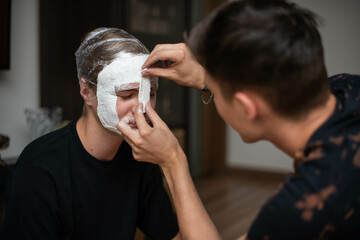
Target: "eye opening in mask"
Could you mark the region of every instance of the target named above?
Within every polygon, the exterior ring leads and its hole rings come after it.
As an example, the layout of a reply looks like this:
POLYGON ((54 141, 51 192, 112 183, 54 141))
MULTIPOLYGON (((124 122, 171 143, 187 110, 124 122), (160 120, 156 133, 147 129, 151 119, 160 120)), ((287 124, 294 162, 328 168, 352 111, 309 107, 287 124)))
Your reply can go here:
MULTIPOLYGON (((133 82, 135 83, 131 83, 123 84, 119 86, 115 86, 115 92, 125 91, 130 90, 138 90, 140 85, 140 83, 138 82, 133 82)), ((158 81, 155 77, 154 80, 152 77, 151 82, 151 89, 158 89, 159 87, 158 81)))

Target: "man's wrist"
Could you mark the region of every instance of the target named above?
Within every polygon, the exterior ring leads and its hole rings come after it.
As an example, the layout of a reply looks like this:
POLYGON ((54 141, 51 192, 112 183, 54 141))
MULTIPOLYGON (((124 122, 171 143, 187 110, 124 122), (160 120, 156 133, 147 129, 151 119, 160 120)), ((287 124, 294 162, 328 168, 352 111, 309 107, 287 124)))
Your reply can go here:
POLYGON ((173 197, 178 195, 177 194, 184 188, 184 183, 186 186, 189 181, 189 179, 191 179, 186 157, 183 159, 179 158, 177 162, 176 163, 169 166, 163 167, 161 167, 165 178, 168 185, 171 193, 173 197))
POLYGON ((205 86, 205 68, 203 68, 199 63, 200 67, 199 68, 200 72, 199 76, 200 80, 199 79, 199 84, 196 88, 199 90, 203 90, 203 89, 205 86))
POLYGON ((169 175, 169 176, 183 171, 185 169, 187 170, 188 168, 186 155, 185 154, 180 147, 166 162, 168 163, 161 166, 160 166, 162 169, 165 175, 169 175))

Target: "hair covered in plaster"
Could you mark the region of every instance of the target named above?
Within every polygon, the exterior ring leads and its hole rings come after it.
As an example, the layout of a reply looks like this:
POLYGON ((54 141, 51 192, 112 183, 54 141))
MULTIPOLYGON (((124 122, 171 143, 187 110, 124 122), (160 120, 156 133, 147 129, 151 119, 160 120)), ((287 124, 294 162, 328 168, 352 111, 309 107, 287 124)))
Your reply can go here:
POLYGON ((78 79, 84 78, 89 84, 96 86, 98 74, 102 71, 104 67, 108 65, 116 58, 118 53, 145 54, 149 54, 149 52, 145 45, 132 35, 121 29, 113 28, 98 28, 85 35, 80 46, 75 54, 76 60, 78 79))

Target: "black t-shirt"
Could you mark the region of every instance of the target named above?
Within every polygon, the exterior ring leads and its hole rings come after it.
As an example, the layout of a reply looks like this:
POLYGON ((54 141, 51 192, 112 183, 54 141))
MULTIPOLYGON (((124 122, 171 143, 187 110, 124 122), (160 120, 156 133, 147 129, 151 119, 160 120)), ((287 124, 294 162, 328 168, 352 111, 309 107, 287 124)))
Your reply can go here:
POLYGON ((298 154, 297 173, 287 178, 280 191, 264 205, 253 224, 248 234, 248 239, 252 240, 263 239, 281 239, 285 240, 296 239, 360 239, 360 76, 342 74, 330 78, 331 89, 336 98, 336 109, 332 115, 312 136, 308 142, 304 151, 298 154))
POLYGON ((39 138, 27 146, 22 153, 17 162, 10 179, 7 194, 7 206, 5 220, 2 231, 1 239, 34 239, 38 240, 67 239, 89 240, 94 239, 133 239, 136 227, 139 227, 150 239, 172 239, 178 232, 178 225, 168 196, 163 187, 161 173, 158 166, 149 163, 137 162, 133 158, 131 149, 124 140, 115 157, 112 161, 100 161, 89 154, 82 145, 76 130, 76 122, 72 122, 68 126, 39 138))

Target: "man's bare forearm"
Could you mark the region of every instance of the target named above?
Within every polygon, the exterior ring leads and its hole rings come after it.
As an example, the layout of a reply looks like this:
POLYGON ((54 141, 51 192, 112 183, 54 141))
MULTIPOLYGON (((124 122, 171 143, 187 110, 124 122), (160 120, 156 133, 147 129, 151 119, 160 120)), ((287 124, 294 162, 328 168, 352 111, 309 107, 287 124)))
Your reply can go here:
POLYGON ((220 239, 219 233, 211 220, 200 199, 190 175, 187 163, 186 157, 183 153, 174 157, 181 158, 183 159, 176 161, 177 165, 170 168, 163 168, 164 174, 169 186, 172 195, 179 224, 181 239, 194 239, 199 240, 204 239, 209 240, 216 239, 220 239))

